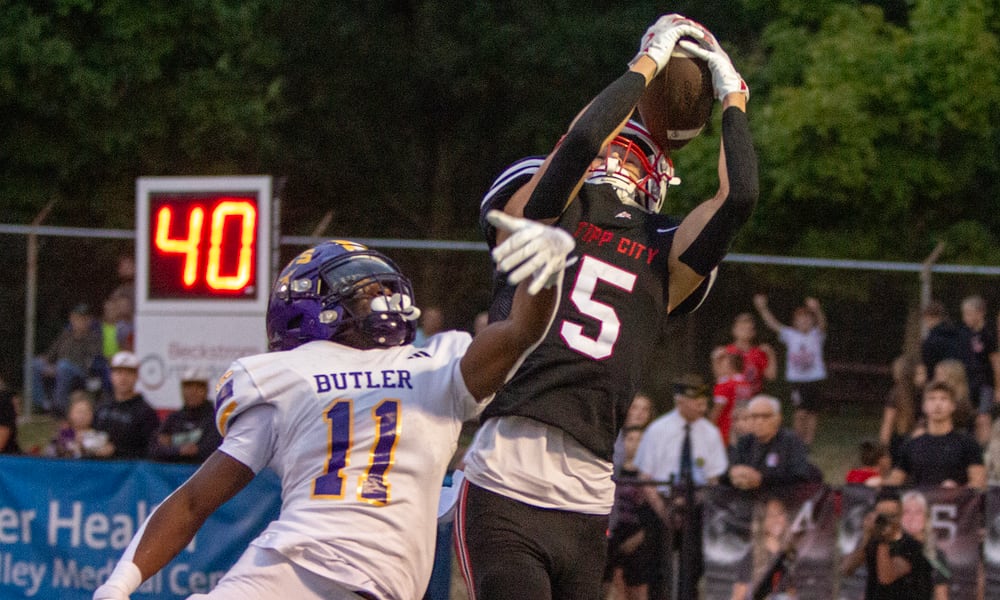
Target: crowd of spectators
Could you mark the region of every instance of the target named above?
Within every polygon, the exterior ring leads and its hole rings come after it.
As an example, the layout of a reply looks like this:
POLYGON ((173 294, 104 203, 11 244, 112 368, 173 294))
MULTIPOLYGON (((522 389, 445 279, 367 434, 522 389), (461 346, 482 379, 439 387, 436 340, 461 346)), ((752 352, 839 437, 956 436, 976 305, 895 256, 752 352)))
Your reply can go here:
POLYGON ((0 454, 27 453, 59 458, 125 459, 150 459, 159 461, 197 463, 204 461, 221 443, 221 437, 215 426, 213 405, 208 396, 210 381, 207 372, 196 369, 184 371, 178 393, 183 407, 167 415, 161 424, 160 416, 137 389, 140 360, 133 352, 135 300, 135 262, 131 255, 123 255, 118 258, 114 286, 104 299, 99 319, 88 304, 79 303, 69 311, 66 323, 54 341, 32 362, 32 408, 39 413, 50 415, 56 425, 53 437, 46 444, 22 449, 18 442, 17 422, 21 404, 17 394, 0 381, 0 454))
POLYGON ((150 459, 161 461, 201 463, 221 444, 221 438, 215 426, 213 406, 208 399, 208 375, 202 371, 190 370, 181 377, 182 408, 168 415, 162 423, 156 411, 136 388, 140 363, 135 354, 127 350, 119 350, 110 361, 111 393, 95 404, 92 395, 84 389, 75 390, 72 394, 66 419, 42 453, 48 456, 69 458, 150 459))
MULTIPOLYGON (((823 476, 809 456, 828 375, 823 354, 828 325, 818 299, 807 298, 794 310, 790 325, 782 324, 769 309, 767 296, 757 295, 752 302, 764 324, 775 333, 784 350, 786 386, 772 385, 778 378, 778 352, 758 335, 753 313, 739 313, 732 322, 730 342, 713 350, 708 361, 715 382, 704 410, 699 399, 676 393, 690 375, 677 381, 672 409, 643 430, 635 460, 616 468, 622 507, 632 517, 610 531, 609 581, 614 581, 607 598, 653 598, 658 566, 651 567, 645 552, 676 552, 678 561, 684 561, 679 545, 662 532, 679 531, 684 476, 696 487, 715 482, 767 498, 754 535, 771 541, 760 551, 783 552, 789 539, 766 533, 779 530, 776 515, 784 514, 779 491, 789 484, 823 481, 823 476), (767 392, 788 389, 787 403, 767 392), (782 427, 782 414, 792 413, 793 427, 782 427), (725 467, 717 470, 719 447, 725 467), (686 439, 700 440, 685 451, 686 439), (693 458, 695 466, 686 472, 685 462, 693 458)), ((988 482, 1000 484, 1000 378, 997 332, 986 325, 987 308, 981 297, 972 295, 961 303, 962 324, 952 322, 941 302, 931 302, 922 312, 923 335, 919 353, 900 355, 892 364, 892 386, 885 403, 878 437, 860 442, 856 464, 843 483, 864 485, 881 490, 865 524, 865 540, 845 563, 845 573, 867 562, 870 568, 869 590, 876 594, 932 592, 943 598, 947 572, 928 525, 927 502, 919 492, 897 493, 898 488, 927 486, 984 488, 988 482), (901 568, 886 571, 886 564, 901 568)), ((642 425, 631 421, 626 427, 630 448, 642 425)), ((746 593, 752 574, 742 574, 734 594, 746 593)), ((644 394, 635 401, 647 414, 651 399, 644 394)))

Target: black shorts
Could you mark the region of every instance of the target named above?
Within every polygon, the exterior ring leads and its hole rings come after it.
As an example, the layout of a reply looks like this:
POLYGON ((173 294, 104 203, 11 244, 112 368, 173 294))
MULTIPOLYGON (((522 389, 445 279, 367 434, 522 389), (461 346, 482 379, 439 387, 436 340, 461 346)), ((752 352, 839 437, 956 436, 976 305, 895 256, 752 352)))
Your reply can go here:
POLYGON ((536 600, 601 600, 601 581, 606 561, 608 517, 535 507, 480 488, 466 481, 460 494, 455 524, 456 552, 466 583, 476 591, 469 596, 477 600, 522 600, 527 597, 536 600))
POLYGON ((815 381, 813 382, 789 382, 791 390, 791 399, 793 406, 797 409, 813 412, 818 412, 821 406, 822 394, 822 381, 815 381))

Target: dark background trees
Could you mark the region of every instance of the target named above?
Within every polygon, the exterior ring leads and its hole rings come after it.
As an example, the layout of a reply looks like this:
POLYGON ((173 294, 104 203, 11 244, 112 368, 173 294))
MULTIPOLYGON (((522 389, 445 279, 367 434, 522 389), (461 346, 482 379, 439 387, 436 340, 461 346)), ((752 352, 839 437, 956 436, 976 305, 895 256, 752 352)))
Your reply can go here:
MULTIPOLYGON (((476 204, 491 180, 507 163, 521 155, 546 152, 580 107, 623 69, 645 27, 660 12, 678 11, 704 22, 722 40, 752 88, 751 122, 761 159, 762 198, 736 252, 920 262, 939 240, 947 241, 943 262, 1000 264, 997 153, 1000 142, 1000 13, 997 0, 768 1, 632 2, 623 7, 594 2, 467 3, 455 1, 290 2, 254 0, 178 1, 7 0, 0 14, 0 200, 4 223, 27 223, 48 203, 55 200, 48 225, 130 228, 134 222, 134 178, 146 175, 270 174, 282 178, 282 234, 306 235, 331 211, 330 236, 478 240, 476 204)), ((789 307, 808 292, 833 303, 831 322, 853 323, 852 314, 874 304, 887 339, 903 332, 896 299, 913 300, 914 279, 839 272, 741 269, 731 275, 695 322, 699 330, 726 331, 729 318, 759 289, 787 295, 789 307)), ((39 343, 48 343, 71 305, 81 299, 97 302, 111 287, 115 255, 129 248, 124 244, 43 239, 39 343)), ((487 301, 487 257, 471 252, 396 252, 415 278, 422 302, 444 305, 452 326, 463 328, 487 301)), ((4 342, 0 372, 17 381, 21 358, 24 239, 0 235, 1 301, 11 309, 0 328, 4 342)), ((706 132, 673 158, 684 183, 672 193, 668 210, 681 214, 714 192, 719 111, 706 132)), ((948 283, 949 295, 987 287, 987 279, 948 283)), ((863 360, 885 361, 882 351, 863 360)))

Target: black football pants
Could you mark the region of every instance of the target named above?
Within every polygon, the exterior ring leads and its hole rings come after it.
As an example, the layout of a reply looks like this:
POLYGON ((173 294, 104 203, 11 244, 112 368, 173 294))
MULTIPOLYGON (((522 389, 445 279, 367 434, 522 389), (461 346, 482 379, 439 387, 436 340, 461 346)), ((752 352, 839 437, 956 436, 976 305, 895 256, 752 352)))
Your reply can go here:
POLYGON ((606 558, 608 517, 535 507, 480 488, 466 481, 460 497, 455 526, 457 555, 473 600, 600 600, 602 579, 606 558))

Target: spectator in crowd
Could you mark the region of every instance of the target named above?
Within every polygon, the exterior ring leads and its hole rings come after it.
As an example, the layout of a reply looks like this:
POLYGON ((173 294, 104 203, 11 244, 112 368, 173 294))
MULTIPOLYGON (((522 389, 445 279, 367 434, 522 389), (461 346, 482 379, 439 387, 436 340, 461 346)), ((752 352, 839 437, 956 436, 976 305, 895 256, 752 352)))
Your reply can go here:
POLYGON ((728 447, 731 441, 730 434, 735 406, 740 402, 746 402, 752 395, 743 375, 743 360, 740 354, 726 352, 724 348, 716 348, 712 353, 711 358, 713 374, 715 381, 713 389, 713 399, 708 418, 718 427, 725 443, 728 447))
POLYGON ((613 474, 618 474, 625 460, 626 450, 624 439, 625 429, 637 427, 643 429, 649 424, 653 416, 654 407, 652 398, 644 392, 639 391, 635 394, 627 410, 622 429, 615 443, 613 458, 613 474))
POLYGON ((136 389, 138 378, 139 359, 131 352, 122 350, 113 356, 110 364, 112 391, 111 397, 100 404, 97 408, 93 428, 107 433, 108 441, 93 454, 101 458, 144 458, 148 456, 149 448, 155 434, 159 427, 159 420, 156 412, 136 389))
POLYGON ((609 519, 608 557, 605 575, 606 599, 644 600, 648 597, 650 584, 654 581, 659 562, 660 526, 657 517, 645 499, 645 486, 634 484, 640 474, 633 461, 643 435, 643 426, 629 425, 622 429, 624 455, 617 476, 614 505, 609 519))
POLYGON ((110 296, 104 300, 101 323, 102 347, 103 355, 109 360, 120 350, 132 350, 132 324, 127 315, 128 307, 128 300, 121 296, 110 296))
POLYGON ((92 370, 93 375, 100 381, 101 396, 111 393, 110 371, 109 364, 112 357, 121 350, 132 350, 132 325, 130 320, 126 320, 125 312, 128 308, 129 304, 128 300, 122 296, 110 296, 104 300, 99 329, 102 341, 102 352, 95 360, 92 370))
POLYGON ((811 446, 814 441, 819 411, 822 400, 822 382, 827 378, 823 349, 826 338, 827 319, 817 298, 807 297, 802 305, 794 310, 791 326, 781 323, 768 308, 768 297, 764 294, 756 294, 753 299, 754 304, 766 325, 777 334, 787 350, 786 363, 786 379, 790 385, 791 400, 794 407, 793 429, 807 446, 811 446))
POLYGON ((648 426, 637 451, 635 463, 642 479, 675 482, 675 487, 666 499, 661 494, 662 490, 655 486, 645 486, 646 500, 659 517, 667 531, 682 533, 674 537, 674 548, 680 552, 682 574, 679 578, 677 594, 681 597, 694 597, 697 592, 697 583, 703 573, 703 562, 701 548, 701 511, 698 505, 688 505, 694 501, 693 488, 717 483, 728 467, 727 453, 719 429, 705 418, 710 389, 700 376, 687 373, 674 383, 674 409, 655 420, 648 426))
POLYGON ((738 569, 733 598, 742 599, 748 597, 762 597, 758 594, 766 594, 770 598, 795 598, 794 585, 788 575, 788 565, 786 561, 795 538, 790 527, 791 521, 788 508, 783 498, 778 496, 766 497, 763 502, 755 504, 751 528, 752 548, 749 559, 741 562, 738 569))
POLYGON ((936 546, 928 502, 925 496, 917 490, 909 490, 902 494, 901 501, 902 510, 901 525, 904 532, 912 537, 923 545, 923 553, 932 568, 933 600, 948 600, 948 584, 950 580, 950 571, 947 566, 944 555, 936 546))
POLYGON ((7 386, 5 381, 0 378, 0 454, 20 454, 21 450, 18 440, 17 420, 18 412, 18 395, 7 386))
POLYGON ((874 509, 865 516, 862 540, 855 550, 845 557, 842 567, 843 575, 850 575, 864 563, 867 568, 865 600, 931 600, 933 588, 931 566, 924 555, 923 545, 903 530, 901 525, 902 505, 898 492, 891 489, 883 489, 877 494, 874 509))
POLYGON ((892 464, 887 447, 876 440, 863 440, 858 447, 860 466, 849 471, 846 476, 846 484, 863 484, 870 487, 881 487, 885 478, 890 474, 892 464))
POLYGON ((108 440, 107 433, 93 428, 94 414, 94 402, 89 392, 85 390, 75 390, 71 395, 66 422, 57 432, 55 437, 48 445, 43 452, 46 456, 65 458, 87 458, 94 457, 96 452, 105 446, 108 440))
POLYGON ((957 359, 945 359, 938 362, 935 366, 931 377, 931 381, 942 381, 948 384, 954 390, 956 407, 953 419, 956 429, 972 433, 974 429, 975 415, 975 408, 970 398, 969 386, 966 374, 966 368, 963 362, 957 359))
MULTIPOLYGON (((636 455, 635 464, 644 478, 660 481, 673 481, 682 485, 684 477, 690 477, 695 487, 717 483, 728 467, 728 461, 719 429, 705 418, 709 392, 704 380, 699 375, 687 374, 678 379, 673 386, 674 409, 651 422, 646 429, 636 455), (690 441, 690 452, 685 456, 684 445, 686 436, 690 441)), ((656 509, 660 494, 650 494, 657 497, 650 501, 656 509)), ((657 510, 658 514, 663 515, 663 511, 657 510)))
POLYGON ((974 430, 977 441, 984 447, 989 439, 994 410, 1000 405, 1000 350, 998 344, 996 330, 987 326, 987 313, 986 304, 982 296, 972 295, 964 299, 961 304, 961 321, 960 329, 966 349, 965 363, 970 399, 977 411, 974 430))
POLYGON ((43 355, 37 357, 33 363, 33 401, 35 406, 44 411, 51 411, 61 418, 65 415, 70 392, 79 387, 85 387, 87 378, 91 376, 95 360, 101 356, 102 341, 89 306, 85 304, 78 304, 69 312, 69 326, 63 330, 43 355), (46 393, 46 379, 54 379, 54 389, 50 399, 46 393))
POLYGON ((756 322, 754 316, 748 312, 738 314, 734 319, 731 328, 732 341, 724 347, 727 352, 741 355, 743 362, 743 375, 750 388, 751 395, 762 392, 766 381, 774 381, 777 376, 777 362, 775 352, 772 346, 766 343, 758 344, 756 340, 757 336, 756 322))
POLYGON ((123 254, 118 257, 116 268, 117 285, 110 293, 108 298, 115 301, 120 318, 129 324, 133 324, 135 307, 135 284, 136 266, 134 257, 129 254, 123 254))
POLYGON ((965 486, 983 489, 986 480, 982 452, 978 444, 969 434, 955 429, 953 419, 956 403, 954 390, 945 382, 935 381, 927 385, 923 394, 923 411, 926 417, 926 432, 905 442, 900 452, 900 458, 885 484, 897 486, 906 484, 919 487, 928 486, 956 487, 965 486))
POLYGON ((733 410, 727 452, 730 464, 732 464, 733 454, 737 446, 739 439, 746 435, 753 433, 753 421, 750 417, 749 412, 749 400, 741 400, 736 403, 733 410))
POLYGON ((814 466, 809 462, 805 445, 791 430, 782 427, 780 400, 772 396, 760 394, 751 399, 748 406, 748 415, 751 420, 752 434, 745 435, 738 440, 725 481, 737 489, 748 490, 760 489, 765 491, 784 485, 803 482, 816 481, 821 478, 814 466))
POLYGON ((444 316, 440 307, 436 306, 430 306, 422 311, 414 345, 418 346, 422 346, 426 344, 428 338, 444 330, 444 316))
POLYGON ((199 464, 205 461, 221 444, 222 438, 217 429, 214 417, 214 405, 208 398, 209 376, 203 369, 191 368, 184 371, 181 377, 182 408, 168 415, 154 438, 150 451, 150 458, 162 461, 199 464))
POLYGON ((917 389, 914 382, 916 363, 914 359, 906 355, 900 355, 892 362, 892 373, 893 383, 885 401, 879 435, 879 442, 887 446, 893 463, 898 461, 899 450, 905 440, 909 438, 916 427, 918 418, 917 403, 917 389))
POLYGON ((950 319, 943 304, 939 301, 933 299, 923 309, 921 313, 921 321, 924 337, 921 343, 921 363, 918 367, 915 380, 918 387, 923 387, 928 380, 932 379, 935 365, 942 360, 950 358, 964 360, 967 353, 959 329, 950 319))

